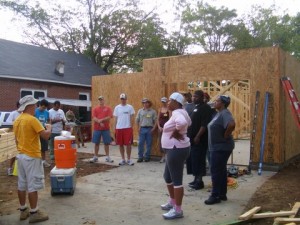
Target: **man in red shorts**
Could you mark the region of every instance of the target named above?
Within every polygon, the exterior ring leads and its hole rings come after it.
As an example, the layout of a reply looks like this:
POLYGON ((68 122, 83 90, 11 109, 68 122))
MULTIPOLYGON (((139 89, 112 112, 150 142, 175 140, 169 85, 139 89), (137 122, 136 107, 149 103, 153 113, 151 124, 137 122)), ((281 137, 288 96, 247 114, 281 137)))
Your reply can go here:
POLYGON ((126 94, 122 93, 120 96, 121 102, 121 104, 117 105, 114 110, 113 115, 115 118, 115 126, 116 138, 116 142, 119 147, 122 159, 119 164, 119 165, 123 165, 127 164, 130 165, 134 165, 134 164, 130 157, 131 157, 131 146, 133 138, 133 131, 132 126, 135 112, 133 107, 131 105, 127 104, 127 98, 126 94), (125 158, 125 152, 124 145, 126 146, 127 160, 126 162, 125 158))

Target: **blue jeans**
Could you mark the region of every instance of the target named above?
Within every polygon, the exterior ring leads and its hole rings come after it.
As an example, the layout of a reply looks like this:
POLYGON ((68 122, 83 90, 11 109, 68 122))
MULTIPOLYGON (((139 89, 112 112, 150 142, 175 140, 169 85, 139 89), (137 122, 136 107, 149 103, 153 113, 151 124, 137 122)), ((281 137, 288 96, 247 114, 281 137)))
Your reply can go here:
POLYGON ((227 162, 232 152, 233 151, 211 151, 210 154, 210 168, 211 172, 212 186, 213 186, 211 194, 213 197, 217 197, 224 196, 227 194, 227 162))
POLYGON ((151 150, 152 144, 152 135, 151 133, 152 127, 141 127, 139 133, 139 139, 138 152, 138 156, 141 160, 143 158, 144 152, 144 147, 146 141, 146 152, 144 158, 149 159, 150 159, 151 150))

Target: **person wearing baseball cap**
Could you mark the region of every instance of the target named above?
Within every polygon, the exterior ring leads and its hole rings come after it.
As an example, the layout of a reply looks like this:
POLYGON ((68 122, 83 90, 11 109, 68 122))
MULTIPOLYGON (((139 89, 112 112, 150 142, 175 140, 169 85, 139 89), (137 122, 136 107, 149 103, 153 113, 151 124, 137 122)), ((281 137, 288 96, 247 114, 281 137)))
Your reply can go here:
POLYGON ((122 99, 126 100, 127 99, 127 95, 125 93, 121 93, 120 95, 120 99, 122 99))
POLYGON ((129 104, 127 104, 127 96, 125 93, 121 93, 120 96, 121 104, 117 105, 114 110, 113 115, 115 118, 115 128, 116 140, 116 144, 119 145, 120 152, 122 159, 119 163, 120 166, 125 165, 134 165, 134 163, 131 158, 131 146, 133 139, 133 128, 132 128, 134 117, 135 112, 133 107, 129 104), (125 158, 125 150, 124 146, 126 146, 127 160, 126 162, 125 158))
POLYGON ((175 219, 183 217, 183 212, 181 208, 183 196, 184 196, 184 190, 182 182, 183 178, 183 173, 185 161, 189 155, 190 149, 190 140, 187 136, 187 129, 191 124, 191 120, 188 114, 182 107, 184 101, 184 97, 180 93, 176 92, 169 97, 170 101, 168 103, 168 109, 172 111, 172 115, 168 121, 164 124, 162 136, 161 141, 162 147, 166 153, 166 164, 164 174, 164 179, 170 196, 169 201, 165 204, 161 205, 161 210, 168 210, 168 212, 162 215, 164 219, 175 219))
POLYGON ((112 110, 110 106, 106 106, 105 103, 104 98, 102 95, 98 97, 99 103, 99 105, 94 108, 92 112, 92 119, 94 123, 94 129, 93 134, 92 141, 95 145, 94 146, 94 155, 92 159, 90 159, 90 163, 94 163, 98 161, 98 155, 100 146, 100 142, 101 138, 102 137, 104 145, 104 150, 106 155, 105 162, 111 163, 115 161, 110 157, 109 152, 109 146, 112 141, 110 131, 110 121, 112 117, 112 110))
POLYGON ((41 152, 40 137, 48 140, 51 134, 51 125, 45 124, 46 130, 42 125, 38 119, 34 117, 37 100, 32 95, 27 95, 19 100, 20 106, 18 110, 23 112, 15 121, 13 125, 13 131, 16 138, 17 148, 19 152, 17 156, 18 162, 18 194, 20 205, 20 220, 26 220, 29 216, 29 223, 33 223, 48 220, 48 215, 38 208, 38 190, 43 189, 44 187, 44 170, 41 157, 41 152), (30 211, 26 204, 26 191, 28 195, 30 207, 30 211))

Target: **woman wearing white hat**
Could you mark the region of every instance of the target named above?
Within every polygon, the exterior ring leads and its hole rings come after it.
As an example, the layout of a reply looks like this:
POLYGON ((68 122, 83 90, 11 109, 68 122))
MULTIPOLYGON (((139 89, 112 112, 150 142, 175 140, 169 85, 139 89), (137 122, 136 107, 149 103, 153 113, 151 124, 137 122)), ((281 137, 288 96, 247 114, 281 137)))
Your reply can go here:
POLYGON ((170 96, 168 104, 168 109, 172 111, 172 115, 170 119, 164 124, 163 131, 161 141, 162 147, 166 153, 166 162, 164 174, 164 178, 166 183, 170 198, 167 204, 161 205, 161 210, 170 210, 166 213, 162 215, 166 219, 175 219, 183 217, 183 212, 181 208, 184 191, 183 184, 182 186, 184 164, 189 154, 190 150, 190 141, 187 135, 187 129, 191 124, 191 120, 187 112, 182 108, 184 101, 184 97, 180 93, 176 92, 170 96))

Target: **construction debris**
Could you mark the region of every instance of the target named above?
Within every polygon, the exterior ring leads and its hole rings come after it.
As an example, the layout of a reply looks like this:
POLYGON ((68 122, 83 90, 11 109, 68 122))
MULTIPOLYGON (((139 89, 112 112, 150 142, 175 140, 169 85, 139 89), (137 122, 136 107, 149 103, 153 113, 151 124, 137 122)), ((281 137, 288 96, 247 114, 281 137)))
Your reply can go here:
POLYGON ((286 225, 293 225, 300 224, 300 218, 296 218, 296 216, 299 210, 300 206, 300 202, 296 202, 293 207, 291 211, 268 212, 258 213, 261 210, 262 206, 257 206, 244 213, 240 216, 239 217, 239 221, 235 221, 235 223, 228 223, 231 224, 238 224, 246 221, 256 219, 260 219, 273 217, 274 221, 273 225, 285 224, 286 225), (289 216, 289 218, 282 218, 285 216, 289 216))

